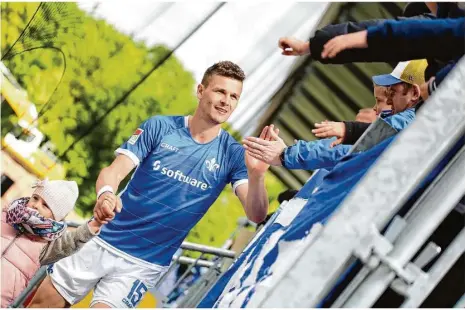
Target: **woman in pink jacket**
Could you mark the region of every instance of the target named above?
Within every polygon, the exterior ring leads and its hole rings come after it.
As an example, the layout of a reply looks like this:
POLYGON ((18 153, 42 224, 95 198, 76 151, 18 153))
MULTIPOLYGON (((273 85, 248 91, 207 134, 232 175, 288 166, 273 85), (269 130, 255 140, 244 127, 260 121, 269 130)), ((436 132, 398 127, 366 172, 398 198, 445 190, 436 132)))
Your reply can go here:
POLYGON ((66 231, 67 226, 63 219, 73 209, 78 196, 78 188, 75 181, 50 181, 44 180, 37 183, 34 187, 36 188, 31 197, 20 198, 15 200, 2 210, 1 243, 1 308, 5 308, 12 303, 17 296, 25 289, 29 282, 40 266, 52 263, 77 251, 88 241, 99 232, 101 224, 96 221, 92 220, 73 231, 66 231))

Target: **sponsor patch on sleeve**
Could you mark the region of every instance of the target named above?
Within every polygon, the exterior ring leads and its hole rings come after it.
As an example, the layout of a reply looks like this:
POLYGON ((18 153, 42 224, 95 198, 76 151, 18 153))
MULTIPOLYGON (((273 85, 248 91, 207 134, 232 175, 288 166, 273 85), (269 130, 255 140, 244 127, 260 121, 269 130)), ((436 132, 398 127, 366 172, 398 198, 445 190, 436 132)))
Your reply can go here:
POLYGON ((136 143, 140 136, 143 132, 145 130, 138 128, 133 134, 129 140, 128 141, 129 144, 134 145, 136 143))

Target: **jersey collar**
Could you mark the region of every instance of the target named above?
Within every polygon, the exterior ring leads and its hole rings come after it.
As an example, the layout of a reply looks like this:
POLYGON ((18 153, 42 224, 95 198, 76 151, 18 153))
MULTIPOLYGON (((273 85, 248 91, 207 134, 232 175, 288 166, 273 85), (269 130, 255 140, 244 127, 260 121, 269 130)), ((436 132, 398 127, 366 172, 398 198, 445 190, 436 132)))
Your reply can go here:
MULTIPOLYGON (((188 115, 184 117, 184 124, 185 128, 189 128, 188 123, 189 116, 188 115)), ((218 137, 221 135, 222 129, 221 127, 218 134, 218 137)))

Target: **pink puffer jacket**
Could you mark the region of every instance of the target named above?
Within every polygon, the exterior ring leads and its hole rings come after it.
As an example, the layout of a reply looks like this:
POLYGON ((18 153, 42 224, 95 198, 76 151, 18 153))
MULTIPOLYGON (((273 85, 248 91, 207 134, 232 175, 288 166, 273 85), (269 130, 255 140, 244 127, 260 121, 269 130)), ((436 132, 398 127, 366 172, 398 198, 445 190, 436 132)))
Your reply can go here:
POLYGON ((42 250, 47 243, 46 241, 35 241, 30 239, 24 235, 18 235, 18 232, 10 225, 6 223, 6 212, 2 210, 1 241, 1 308, 5 308, 12 303, 17 296, 24 290, 29 282, 40 266, 39 258, 42 250))

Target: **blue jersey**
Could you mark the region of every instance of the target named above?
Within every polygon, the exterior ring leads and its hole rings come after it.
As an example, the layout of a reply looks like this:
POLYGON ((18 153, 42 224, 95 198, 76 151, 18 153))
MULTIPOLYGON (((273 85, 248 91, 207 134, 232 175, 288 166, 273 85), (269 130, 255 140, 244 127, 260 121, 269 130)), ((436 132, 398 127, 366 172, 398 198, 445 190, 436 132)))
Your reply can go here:
POLYGON ((244 159, 244 148, 231 136, 222 129, 216 138, 209 143, 201 144, 193 139, 187 126, 187 116, 155 116, 143 123, 129 140, 115 152, 130 157, 138 167, 121 195, 123 207, 121 213, 116 214, 115 219, 103 227, 96 242, 138 262, 166 266, 170 264, 172 257, 188 233, 214 202, 227 184, 231 183, 234 189, 239 185, 247 182, 247 171, 244 159))

